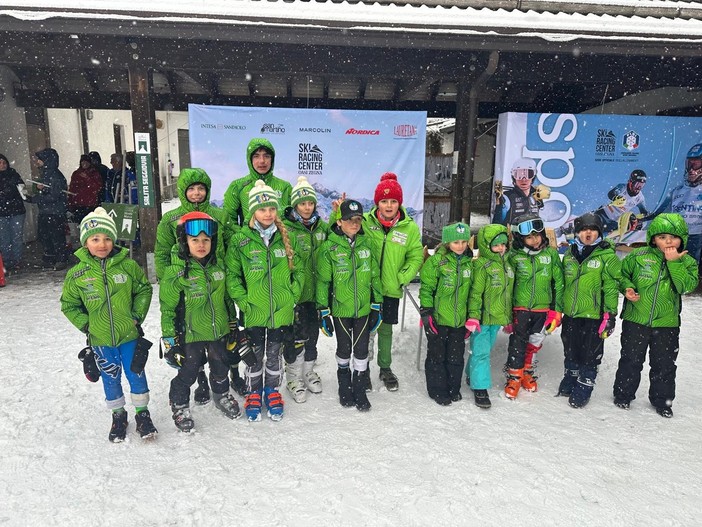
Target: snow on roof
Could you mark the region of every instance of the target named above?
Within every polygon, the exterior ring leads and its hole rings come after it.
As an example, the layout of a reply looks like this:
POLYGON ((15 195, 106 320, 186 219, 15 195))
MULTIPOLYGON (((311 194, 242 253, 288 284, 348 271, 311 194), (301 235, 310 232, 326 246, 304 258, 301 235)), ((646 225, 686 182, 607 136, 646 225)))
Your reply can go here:
MULTIPOLYGON (((676 14, 685 11, 687 17, 702 17, 702 4, 695 2, 669 2, 661 0, 580 0, 576 3, 539 0, 524 0, 521 4, 545 9, 550 6, 574 4, 608 6, 615 12, 620 7, 635 9, 650 6, 673 16, 633 16, 602 14, 529 11, 483 8, 354 3, 329 1, 323 2, 297 0, 273 1, 237 0, 156 0, 137 4, 131 0, 54 0, 16 0, 0 10, 0 15, 28 21, 56 19, 128 21, 134 24, 156 23, 277 26, 314 28, 343 27, 347 29, 409 33, 433 33, 467 35, 483 35, 539 38, 551 41, 569 41, 582 38, 603 40, 614 39, 696 42, 702 37, 702 20, 695 18, 675 18, 676 14)), ((510 5, 507 1, 492 4, 510 5)))

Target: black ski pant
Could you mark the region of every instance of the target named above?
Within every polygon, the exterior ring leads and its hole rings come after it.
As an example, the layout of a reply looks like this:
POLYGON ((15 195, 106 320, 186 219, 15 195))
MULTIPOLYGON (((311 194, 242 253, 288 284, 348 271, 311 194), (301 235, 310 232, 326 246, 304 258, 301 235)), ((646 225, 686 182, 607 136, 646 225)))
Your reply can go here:
POLYGON ((526 351, 530 335, 542 332, 547 316, 547 312, 539 312, 524 310, 513 310, 513 332, 510 336, 509 340, 508 349, 507 368, 512 369, 520 369, 524 368, 526 351))
POLYGON ((186 357, 175 378, 171 381, 169 397, 171 403, 177 405, 188 405, 190 397, 190 388, 196 382, 200 368, 205 364, 209 363, 210 372, 209 377, 211 387, 213 394, 221 394, 229 392, 229 382, 228 378, 229 366, 224 360, 224 354, 226 350, 226 344, 224 340, 208 342, 195 342, 186 344, 182 347, 186 357))
POLYGON ((370 328, 368 323, 369 315, 357 318, 349 317, 333 317, 334 328, 337 341, 337 348, 336 352, 337 364, 342 367, 349 364, 352 354, 354 359, 353 370, 359 371, 363 371, 367 370, 368 364, 368 352, 370 332, 370 328))
POLYGON ((284 349, 293 333, 292 326, 284 326, 274 329, 263 327, 251 327, 247 329, 256 362, 253 366, 247 366, 245 372, 247 387, 250 393, 262 392, 263 388, 278 389, 282 382, 282 366, 284 349))
POLYGON ((622 325, 621 344, 621 354, 615 379, 614 390, 615 399, 623 401, 630 401, 635 399, 635 394, 639 385, 647 350, 649 354, 650 373, 649 401, 655 408, 663 408, 672 404, 675 394, 676 361, 679 347, 679 327, 653 328, 625 320, 622 325))
POLYGON ((65 263, 68 259, 66 244, 66 234, 65 229, 66 223, 66 219, 65 215, 55 214, 44 215, 40 214, 38 218, 38 238, 43 247, 43 264, 52 265, 56 263, 65 263))
POLYGON ((315 361, 318 355, 317 348, 317 344, 319 336, 319 323, 318 312, 314 302, 305 302, 296 306, 295 311, 295 319, 292 328, 292 335, 293 341, 299 343, 296 347, 293 342, 293 346, 291 351, 290 345, 287 341, 285 345, 284 355, 286 363, 290 364, 294 363, 298 355, 304 351, 304 358, 305 362, 315 361))
POLYGON ((464 365, 465 339, 466 330, 463 326, 455 328, 437 325, 438 335, 428 332, 427 356, 425 362, 425 370, 427 389, 430 397, 449 397, 459 393, 462 379, 464 365))
POLYGON ((602 360, 604 347, 604 340, 600 337, 598 332, 601 320, 597 319, 575 318, 564 316, 562 322, 561 335, 564 351, 564 367, 569 370, 578 370, 584 378, 595 379, 600 364, 602 360))

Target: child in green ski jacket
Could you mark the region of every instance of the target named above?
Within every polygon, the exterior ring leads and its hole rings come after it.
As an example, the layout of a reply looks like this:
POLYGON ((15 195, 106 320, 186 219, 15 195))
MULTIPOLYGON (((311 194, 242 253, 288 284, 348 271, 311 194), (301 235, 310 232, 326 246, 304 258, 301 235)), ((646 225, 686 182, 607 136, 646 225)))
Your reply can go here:
POLYGON ((473 281, 468 302, 469 316, 467 327, 471 330, 470 341, 470 351, 465 369, 467 383, 473 392, 475 403, 479 408, 491 408, 488 390, 492 384, 490 365, 490 355, 500 328, 512 323, 512 297, 514 281, 514 271, 507 257, 509 243, 507 227, 499 224, 490 224, 481 228, 476 236, 479 253, 479 257, 473 261, 473 281))
POLYGON ((460 390, 464 361, 465 339, 467 339, 467 331, 479 331, 479 323, 476 327, 471 324, 469 330, 468 300, 473 279, 472 251, 468 246, 470 235, 469 225, 460 222, 443 227, 442 233, 442 243, 436 250, 435 254, 427 259, 420 272, 421 285, 419 294, 421 307, 420 311, 421 323, 427 337, 427 356, 425 362, 426 383, 429 396, 440 405, 445 406, 462 399, 460 390))
POLYGON ((74 253, 80 261, 68 271, 64 282, 61 303, 62 312, 74 326, 87 335, 89 347, 81 352, 86 376, 92 381, 102 380, 107 406, 112 412, 112 423, 108 438, 112 443, 125 440, 128 421, 121 381, 123 372, 129 384, 132 402, 136 409, 136 428, 142 438, 151 438, 157 433, 148 411, 149 389, 143 366, 149 350, 137 345, 140 334, 140 325, 146 317, 152 296, 152 287, 139 265, 128 257, 128 250, 114 245, 117 234, 115 223, 101 206, 84 218, 80 226, 80 241, 83 246, 74 253))
POLYGON ((296 251, 295 240, 290 238, 287 230, 278 216, 279 205, 278 193, 259 179, 249 193, 248 209, 251 214, 249 223, 233 238, 226 257, 227 276, 226 281, 229 295, 237 304, 242 314, 245 328, 250 337, 253 352, 241 356, 247 366, 245 375, 249 391, 245 403, 245 410, 249 421, 259 421, 263 396, 270 418, 276 421, 282 419, 284 409, 282 397, 278 390, 282 380, 282 348, 284 343, 290 343, 294 318, 294 307, 299 302, 304 282, 304 271, 296 251))
POLYGON ((510 263, 515 271, 515 280, 513 296, 513 320, 508 348, 507 371, 506 397, 510 399, 516 398, 520 388, 533 392, 537 390, 534 355, 541 349, 544 337, 552 332, 560 325, 562 308, 563 284, 563 271, 560 257, 556 250, 548 246, 544 223, 538 216, 531 212, 518 217, 512 226, 513 244, 509 254, 510 263))
POLYGON ((320 327, 325 336, 332 336, 336 332, 337 344, 336 357, 340 405, 347 407, 354 406, 362 412, 372 408, 366 394, 368 372, 368 345, 370 333, 381 323, 380 311, 382 299, 379 267, 372 252, 369 240, 362 231, 363 213, 362 205, 354 200, 345 200, 340 207, 340 217, 330 231, 328 239, 320 248, 317 255, 317 273, 316 298, 320 311, 320 327), (353 358, 353 376, 350 367, 353 358))
MULTIPOLYGON (((180 199, 180 206, 164 214, 157 228, 154 256, 156 275, 160 282, 163 278, 166 270, 172 263, 172 248, 179 245, 177 229, 180 220, 183 215, 193 212, 199 212, 207 214, 217 222, 217 233, 215 251, 217 259, 220 263, 224 262, 227 247, 231 238, 240 229, 226 212, 210 203, 210 195, 212 183, 207 173, 202 168, 186 168, 181 170, 177 183, 178 195, 180 199)), ((198 385, 194 394, 194 401, 198 404, 207 404, 210 400, 210 392, 207 377, 202 367, 197 377, 198 385)), ((246 388, 244 380, 239 376, 239 363, 231 366, 231 384, 235 391, 241 395, 246 395, 246 388)), ((235 316, 232 320, 232 328, 238 328, 235 316)))
POLYGON ((295 309, 295 318, 293 326, 293 333, 294 344, 285 346, 284 352, 286 364, 287 387, 296 402, 300 403, 305 402, 307 389, 312 393, 319 393, 323 390, 321 380, 314 367, 317 356, 317 344, 319 332, 317 307, 315 302, 316 286, 316 251, 327 238, 329 227, 320 217, 316 209, 317 201, 316 191, 304 176, 299 176, 297 185, 292 189, 291 206, 285 210, 283 222, 296 243, 305 275, 304 284, 300 300, 295 309))
POLYGON ((604 351, 604 340, 614 331, 618 302, 618 292, 621 264, 609 242, 603 239, 603 225, 601 217, 597 214, 587 213, 574 220, 575 239, 563 258, 565 286, 563 304, 563 318, 561 334, 564 350, 564 377, 559 387, 558 395, 568 396, 570 407, 583 408, 589 401, 604 351))
POLYGON ((232 354, 226 349, 226 341, 230 331, 229 321, 234 318, 227 305, 224 263, 216 254, 218 234, 218 223, 206 213, 194 211, 181 216, 177 230, 178 244, 172 248, 172 264, 165 269, 160 285, 159 299, 161 310, 162 342, 167 363, 179 371, 170 384, 169 399, 175 425, 181 431, 188 432, 195 426, 189 406, 190 388, 195 382, 203 364, 208 363, 210 368, 210 381, 215 406, 228 418, 235 419, 240 416, 239 404, 229 392, 228 372, 232 354))
POLYGON ((676 361, 679 347, 680 315, 682 307, 682 296, 694 290, 698 284, 698 263, 687 253, 688 227, 681 215, 673 213, 662 213, 651 222, 646 234, 648 246, 634 250, 622 262, 620 290, 625 296, 622 318, 621 353, 614 385, 614 405, 628 410, 639 386, 641 374, 647 351, 649 352, 650 374, 649 401, 659 415, 668 418, 673 416, 672 405, 675 395, 676 361))

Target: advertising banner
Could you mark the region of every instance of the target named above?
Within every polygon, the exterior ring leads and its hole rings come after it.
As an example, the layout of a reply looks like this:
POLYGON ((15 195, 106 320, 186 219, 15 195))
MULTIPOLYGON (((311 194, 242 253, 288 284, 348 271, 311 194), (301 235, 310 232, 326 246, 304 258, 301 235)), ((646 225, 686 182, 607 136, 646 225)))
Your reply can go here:
POLYGON ((702 118, 581 114, 547 114, 507 113, 499 116, 492 209, 492 221, 505 224, 511 223, 515 217, 524 212, 537 212, 548 226, 555 229, 559 243, 565 244, 573 236, 572 221, 585 212, 594 212, 603 220, 606 235, 615 242, 628 244, 645 241, 645 230, 654 216, 661 212, 678 212, 684 216, 693 234, 702 232, 702 187, 696 187, 702 180, 702 170, 694 164, 702 164, 702 118))
POLYGON ((426 122, 426 112, 337 110, 231 107, 189 105, 190 147, 192 166, 203 168, 213 180, 211 198, 214 203, 221 205, 225 191, 232 181, 248 174, 246 148, 251 139, 261 137, 268 139, 275 148, 274 175, 296 185, 299 176, 305 176, 317 191, 319 214, 327 220, 331 209, 331 202, 345 192, 348 197, 360 201, 367 211, 373 204, 373 193, 382 173, 395 172, 403 189, 403 204, 421 227, 423 200, 426 122))

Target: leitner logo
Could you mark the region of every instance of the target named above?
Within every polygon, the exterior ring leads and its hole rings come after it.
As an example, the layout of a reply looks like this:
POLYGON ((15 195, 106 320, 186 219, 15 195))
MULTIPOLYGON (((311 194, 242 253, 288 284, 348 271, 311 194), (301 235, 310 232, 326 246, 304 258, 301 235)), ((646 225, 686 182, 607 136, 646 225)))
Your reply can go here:
POLYGON ((378 130, 359 130, 354 128, 350 128, 344 133, 347 135, 380 135, 380 131, 378 130))
POLYGON ((396 125, 394 128, 394 136, 404 138, 409 138, 417 136, 417 126, 410 124, 403 124, 401 125, 396 125))

